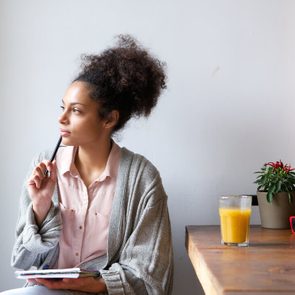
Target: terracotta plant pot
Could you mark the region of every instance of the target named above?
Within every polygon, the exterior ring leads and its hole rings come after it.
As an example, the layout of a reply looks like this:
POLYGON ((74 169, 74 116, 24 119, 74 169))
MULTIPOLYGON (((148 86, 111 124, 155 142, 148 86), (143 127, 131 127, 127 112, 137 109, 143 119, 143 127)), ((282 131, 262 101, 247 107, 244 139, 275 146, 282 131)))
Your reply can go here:
POLYGON ((285 192, 281 192, 274 196, 273 201, 270 203, 267 202, 266 196, 267 192, 257 192, 257 196, 259 208, 261 222, 261 226, 265 228, 276 229, 285 229, 290 228, 289 220, 289 216, 295 215, 295 192, 292 192, 293 202, 289 204, 288 194, 285 192))

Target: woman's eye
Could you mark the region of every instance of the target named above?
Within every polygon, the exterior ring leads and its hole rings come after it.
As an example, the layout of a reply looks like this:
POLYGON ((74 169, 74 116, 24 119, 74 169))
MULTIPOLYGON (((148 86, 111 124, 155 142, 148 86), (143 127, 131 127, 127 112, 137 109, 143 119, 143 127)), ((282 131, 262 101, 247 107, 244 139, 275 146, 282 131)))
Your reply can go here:
MULTIPOLYGON (((72 112, 75 113, 80 114, 81 112, 81 110, 75 107, 73 109, 72 107, 72 112)), ((65 106, 61 105, 60 107, 62 111, 65 111, 66 107, 65 109, 65 106)))
POLYGON ((77 108, 73 108, 73 112, 77 113, 81 113, 81 111, 77 108))

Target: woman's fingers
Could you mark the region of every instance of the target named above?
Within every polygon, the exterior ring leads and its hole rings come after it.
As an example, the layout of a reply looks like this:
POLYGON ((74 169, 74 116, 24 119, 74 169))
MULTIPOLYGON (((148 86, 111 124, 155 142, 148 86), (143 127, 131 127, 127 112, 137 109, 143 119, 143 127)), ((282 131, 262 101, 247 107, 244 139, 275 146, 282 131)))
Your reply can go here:
POLYGON ((31 184, 34 185, 36 185, 34 186, 38 189, 40 189, 42 181, 38 175, 34 175, 31 180, 31 184))
POLYGON ((71 284, 63 282, 63 279, 44 279, 39 278, 35 279, 35 281, 37 284, 42 285, 50 289, 70 289, 71 285, 71 284))
POLYGON ((48 165, 46 162, 42 162, 37 165, 35 170, 39 175, 44 177, 45 176, 45 172, 47 168, 47 164, 48 165))
POLYGON ((52 162, 48 162, 47 164, 47 168, 50 174, 50 179, 53 181, 57 180, 56 179, 56 164, 55 160, 52 162))
POLYGON ((41 181, 45 176, 46 166, 46 164, 42 162, 38 164, 35 168, 32 175, 32 179, 33 178, 37 176, 41 181))
POLYGON ((28 182, 28 185, 33 186, 34 186, 38 189, 40 189, 44 180, 45 179, 49 176, 46 174, 46 170, 47 172, 48 170, 50 179, 53 181, 55 181, 56 177, 56 166, 55 161, 52 163, 48 161, 43 161, 45 162, 40 162, 35 168, 33 172, 31 177, 28 182))

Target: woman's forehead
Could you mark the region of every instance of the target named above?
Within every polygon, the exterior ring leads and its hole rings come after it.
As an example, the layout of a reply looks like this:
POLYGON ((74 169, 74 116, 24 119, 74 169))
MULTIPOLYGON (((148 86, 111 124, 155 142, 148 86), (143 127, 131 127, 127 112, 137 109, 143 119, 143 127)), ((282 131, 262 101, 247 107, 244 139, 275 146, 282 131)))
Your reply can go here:
POLYGON ((76 81, 69 86, 62 100, 64 102, 62 103, 72 104, 91 105, 96 104, 96 103, 90 96, 90 90, 88 86, 85 82, 76 81))

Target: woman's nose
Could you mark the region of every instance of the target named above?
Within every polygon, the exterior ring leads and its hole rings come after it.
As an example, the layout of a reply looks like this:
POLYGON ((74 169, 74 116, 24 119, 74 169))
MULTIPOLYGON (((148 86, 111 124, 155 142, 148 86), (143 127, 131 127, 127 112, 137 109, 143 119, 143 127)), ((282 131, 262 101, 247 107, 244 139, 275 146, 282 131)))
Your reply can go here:
POLYGON ((65 110, 60 116, 58 120, 60 122, 58 123, 65 124, 69 121, 68 120, 65 110))

